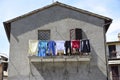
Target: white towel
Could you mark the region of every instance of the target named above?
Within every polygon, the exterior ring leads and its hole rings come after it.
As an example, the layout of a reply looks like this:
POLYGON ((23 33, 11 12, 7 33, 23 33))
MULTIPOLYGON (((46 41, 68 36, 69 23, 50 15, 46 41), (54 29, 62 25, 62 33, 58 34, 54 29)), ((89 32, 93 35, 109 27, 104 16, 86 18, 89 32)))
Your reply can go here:
POLYGON ((33 55, 37 55, 38 51, 38 40, 29 40, 29 52, 28 50, 29 54, 33 55))

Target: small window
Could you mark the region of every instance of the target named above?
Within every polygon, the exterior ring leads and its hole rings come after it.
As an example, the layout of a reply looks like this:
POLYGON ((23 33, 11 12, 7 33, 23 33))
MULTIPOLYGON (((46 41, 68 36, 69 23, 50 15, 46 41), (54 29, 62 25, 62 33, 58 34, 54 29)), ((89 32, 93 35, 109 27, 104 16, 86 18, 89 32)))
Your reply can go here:
POLYGON ((109 45, 108 48, 109 48, 109 52, 112 52, 113 50, 116 51, 116 46, 114 45, 109 45))
POLYGON ((116 45, 110 45, 108 46, 109 52, 110 57, 116 57, 116 45))
POLYGON ((38 40, 50 40, 50 30, 38 30, 38 40))
POLYGON ((76 28, 74 29, 70 29, 70 40, 81 40, 82 38, 82 30, 80 28, 76 28))
POLYGON ((114 65, 115 66, 111 66, 112 76, 113 79, 111 80, 119 80, 119 73, 118 66, 114 65))

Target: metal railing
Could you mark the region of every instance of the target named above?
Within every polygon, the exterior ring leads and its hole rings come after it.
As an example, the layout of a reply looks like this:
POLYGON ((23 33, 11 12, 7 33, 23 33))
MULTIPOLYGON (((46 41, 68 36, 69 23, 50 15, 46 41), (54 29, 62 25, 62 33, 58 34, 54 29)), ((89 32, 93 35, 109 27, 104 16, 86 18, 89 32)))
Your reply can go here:
POLYGON ((120 75, 116 76, 112 76, 112 80, 120 80, 120 75))

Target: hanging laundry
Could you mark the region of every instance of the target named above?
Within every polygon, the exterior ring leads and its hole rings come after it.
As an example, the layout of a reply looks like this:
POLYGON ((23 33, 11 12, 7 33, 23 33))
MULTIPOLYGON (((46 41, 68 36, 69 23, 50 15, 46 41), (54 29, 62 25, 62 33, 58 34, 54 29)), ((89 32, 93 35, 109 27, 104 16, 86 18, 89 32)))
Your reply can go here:
POLYGON ((39 48, 38 52, 38 56, 45 57, 46 56, 47 46, 47 41, 41 40, 40 39, 38 46, 38 50, 39 48))
POLYGON ((73 40, 71 41, 72 47, 72 53, 73 53, 76 52, 74 53, 79 52, 80 46, 80 40, 73 40))
POLYGON ((38 51, 38 40, 29 40, 29 52, 28 50, 29 54, 33 55, 37 55, 38 51))
POLYGON ((71 41, 65 41, 64 47, 65 45, 65 52, 67 56, 68 54, 68 49, 71 56, 71 41))
POLYGON ((73 40, 71 41, 72 45, 72 48, 79 49, 80 47, 80 41, 78 40, 73 40))
POLYGON ((55 48, 56 44, 55 41, 50 40, 47 44, 48 50, 48 54, 49 56, 51 52, 54 57, 55 55, 55 48))
POLYGON ((60 55, 65 53, 65 49, 64 45, 65 41, 55 41, 56 43, 56 55, 60 55))
POLYGON ((86 40, 81 40, 80 44, 81 42, 81 49, 80 47, 81 51, 81 52, 85 53, 89 53, 90 51, 90 44, 88 39, 86 40))

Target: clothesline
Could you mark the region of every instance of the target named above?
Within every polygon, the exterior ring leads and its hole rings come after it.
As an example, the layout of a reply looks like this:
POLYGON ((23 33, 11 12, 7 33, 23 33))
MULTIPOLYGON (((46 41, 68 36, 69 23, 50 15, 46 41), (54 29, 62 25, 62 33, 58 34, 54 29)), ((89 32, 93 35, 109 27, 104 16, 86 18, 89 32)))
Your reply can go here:
POLYGON ((55 40, 29 40, 29 54, 43 57, 46 56, 52 55, 53 56, 59 55, 59 53, 66 55, 71 55, 75 53, 76 52, 89 53, 90 51, 90 44, 88 39, 84 40, 86 39, 82 40, 70 40, 66 41, 62 40, 58 40, 54 41, 55 40))

